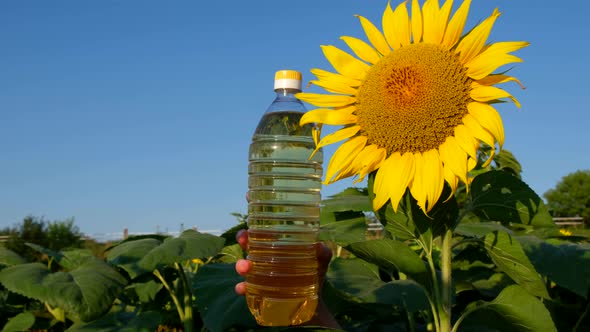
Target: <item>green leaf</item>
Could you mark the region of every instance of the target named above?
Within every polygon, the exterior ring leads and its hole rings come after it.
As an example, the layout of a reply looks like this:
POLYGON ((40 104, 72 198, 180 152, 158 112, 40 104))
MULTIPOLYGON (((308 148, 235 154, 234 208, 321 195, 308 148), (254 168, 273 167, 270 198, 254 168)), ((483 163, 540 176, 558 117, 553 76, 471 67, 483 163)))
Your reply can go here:
POLYGON ((244 253, 244 251, 239 244, 234 244, 229 246, 225 246, 220 253, 220 257, 216 260, 222 263, 233 263, 237 262, 237 260, 245 258, 244 253))
POLYGON ((2 246, 0 246, 0 265, 10 266, 27 263, 25 259, 14 252, 2 246))
POLYGON ((518 285, 507 286, 492 302, 481 304, 476 308, 473 306, 468 307, 467 310, 474 309, 460 324, 458 331, 499 331, 506 332, 557 331, 557 330, 549 312, 545 307, 542 302, 518 285))
POLYGON ((187 230, 176 238, 167 238, 162 242, 153 238, 145 238, 134 241, 125 242, 111 249, 107 257, 107 261, 112 264, 119 266, 129 273, 132 279, 144 273, 150 273, 157 268, 165 266, 171 266, 176 262, 180 262, 190 260, 194 258, 206 258, 214 256, 219 253, 223 246, 225 239, 220 237, 204 233, 200 233, 192 230, 187 230))
POLYGON ((371 203, 365 191, 360 191, 356 188, 347 188, 342 192, 322 201, 322 212, 333 212, 356 211, 362 211, 371 212, 372 208, 371 203))
POLYGON ((380 278, 378 267, 375 265, 358 258, 345 259, 341 258, 336 258, 331 263, 326 275, 327 281, 336 289, 359 301, 363 299, 371 296, 372 292, 385 284, 380 278))
POLYGON ((151 238, 144 238, 133 241, 122 242, 122 243, 110 249, 107 258, 108 262, 121 268, 127 272, 132 279, 144 273, 151 273, 151 271, 147 271, 142 267, 139 264, 145 255, 155 248, 156 248, 162 243, 160 240, 151 238))
POLYGON ((23 312, 9 319, 5 326, 3 327, 2 332, 15 332, 28 331, 32 327, 35 322, 35 316, 30 312, 23 312))
POLYGON ((72 270, 78 267, 83 264, 89 259, 94 259, 95 257, 91 251, 87 249, 75 249, 60 251, 55 251, 41 246, 33 243, 26 243, 26 245, 39 252, 53 258, 57 264, 67 270, 72 270))
POLYGON ((472 181, 470 194, 471 202, 467 209, 474 212, 478 216, 487 220, 495 221, 499 221, 503 223, 521 223, 527 225, 542 227, 554 227, 554 222, 545 205, 538 195, 525 183, 509 173, 502 171, 490 171, 479 175, 472 181))
POLYGON ((36 263, 22 264, 6 268, 0 272, 0 282, 10 291, 47 303, 54 308, 62 308, 72 320, 90 321, 99 317, 109 310, 115 298, 126 284, 126 280, 109 265, 97 259, 88 261, 76 269, 69 272, 61 272, 51 273, 44 264, 36 263))
POLYGON ((331 264, 327 274, 327 280, 332 287, 345 294, 349 298, 360 302, 385 304, 397 306, 404 309, 412 312, 422 310, 429 308, 428 300, 424 288, 419 284, 410 280, 396 280, 386 283, 380 279, 377 266, 358 258, 346 259, 336 258, 331 264))
POLYGON ((566 288, 582 297, 586 298, 590 288, 590 248, 577 244, 564 242, 560 244, 555 245, 531 236, 524 236, 517 238, 531 262, 538 272, 547 277, 562 287, 566 288))
POLYGON ((460 235, 468 237, 474 237, 481 238, 492 232, 499 231, 507 233, 513 235, 513 232, 499 223, 493 222, 482 222, 480 223, 461 223, 456 227, 455 232, 460 235))
POLYGON ((427 216, 424 212, 418 205, 408 189, 400 201, 398 206, 397 213, 393 211, 391 204, 387 203, 378 213, 380 220, 387 220, 386 229, 400 241, 415 239, 421 243, 429 253, 432 249, 432 242, 434 238, 442 235, 447 228, 453 229, 456 225, 458 217, 458 207, 457 202, 453 196, 448 201, 443 202, 444 198, 448 197, 450 193, 450 188, 445 186, 441 198, 427 216))
POLYGON ((162 284, 153 280, 143 283, 134 283, 127 288, 134 290, 138 297, 141 303, 146 303, 153 302, 158 292, 163 288, 162 284))
POLYGON ((512 153, 506 149, 502 149, 500 152, 493 157, 493 161, 497 164, 498 169, 506 172, 510 172, 520 179, 520 174, 522 173, 522 169, 521 165, 512 153))
POLYGON ((548 299, 550 298, 546 289, 545 284, 539 274, 529 260, 517 239, 504 232, 494 232, 485 236, 485 247, 494 263, 505 273, 512 278, 515 282, 534 295, 548 299))
POLYGON ((409 275, 417 275, 427 272, 426 266, 423 260, 412 250, 405 244, 395 240, 385 239, 380 239, 353 243, 345 248, 356 256, 364 260, 377 265, 386 271, 396 270, 409 275))
POLYGON ((151 271, 160 266, 169 265, 179 262, 196 258, 206 258, 214 256, 220 252, 223 247, 225 239, 209 234, 201 233, 191 230, 186 230, 177 238, 168 238, 159 246, 152 250, 144 256, 138 264, 146 270, 151 271))
POLYGON ((340 245, 345 246, 353 242, 363 241, 365 239, 367 226, 365 218, 364 216, 344 221, 338 221, 322 225, 320 229, 319 239, 322 241, 333 241, 340 245))
POLYGON ((196 297, 196 303, 206 328, 213 332, 219 332, 231 326, 249 327, 253 327, 257 326, 255 321, 248 308, 244 297, 235 294, 235 285, 245 280, 235 270, 235 264, 208 264, 199 268, 195 276, 192 276, 190 282, 192 286, 193 293, 196 297))
POLYGON ((156 331, 162 318, 160 312, 150 311, 146 311, 137 314, 132 312, 113 312, 101 317, 94 321, 87 323, 77 323, 71 326, 66 332, 151 332, 156 331))

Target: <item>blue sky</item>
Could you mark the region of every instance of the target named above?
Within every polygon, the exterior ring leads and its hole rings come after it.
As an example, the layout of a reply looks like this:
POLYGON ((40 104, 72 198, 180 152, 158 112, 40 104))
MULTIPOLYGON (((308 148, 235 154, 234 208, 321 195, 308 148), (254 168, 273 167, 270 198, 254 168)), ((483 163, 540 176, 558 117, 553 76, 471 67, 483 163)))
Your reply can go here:
MULTIPOLYGON (((330 44, 346 49, 339 36, 346 35, 365 38, 355 13, 379 23, 386 1, 335 0, 284 2, 267 0, 247 1, 70 1, 0 1, 0 227, 14 225, 30 214, 52 220, 74 217, 82 232, 90 234, 120 232, 124 226, 131 232, 178 231, 180 224, 205 230, 229 228, 236 223, 230 212, 246 213, 247 153, 251 135, 259 119, 274 96, 272 89, 274 71, 286 68, 301 70, 305 81, 313 79, 310 68, 332 69, 323 57, 319 45, 330 44)), ((490 41, 527 40, 532 45, 516 54, 525 60, 512 71, 528 88, 522 91, 516 84, 507 88, 523 103, 520 110, 510 103, 499 108, 506 130, 505 148, 513 152, 524 167, 523 179, 540 195, 555 185, 561 177, 578 169, 590 169, 587 96, 589 90, 585 81, 590 75, 588 5, 585 1, 527 1, 473 0, 468 27, 488 16, 496 6, 503 12, 493 29, 490 41)), ((350 178, 323 189, 324 197, 352 184, 350 178)), ((325 150, 329 158, 333 148, 325 150)))

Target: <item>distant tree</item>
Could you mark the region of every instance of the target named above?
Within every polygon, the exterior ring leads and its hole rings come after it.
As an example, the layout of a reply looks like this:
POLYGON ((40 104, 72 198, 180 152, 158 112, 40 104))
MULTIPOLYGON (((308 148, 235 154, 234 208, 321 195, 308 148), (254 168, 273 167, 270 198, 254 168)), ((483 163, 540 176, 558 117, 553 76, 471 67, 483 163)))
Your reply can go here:
POLYGON ((82 236, 77 226, 74 225, 74 219, 72 218, 61 221, 48 222, 41 218, 33 216, 28 216, 23 219, 22 224, 17 225, 9 230, 9 238, 4 244, 6 248, 12 250, 30 261, 37 261, 41 259, 42 255, 25 244, 28 243, 33 243, 49 249, 57 251, 66 248, 79 248, 83 245, 82 236))
POLYGON ((584 220, 590 220, 590 170, 579 170, 563 177, 555 188, 551 189, 544 193, 549 208, 555 217, 570 217, 579 216, 584 218, 584 220))
POLYGON ((66 248, 79 248, 83 243, 81 234, 78 227, 74 225, 74 218, 70 218, 63 221, 59 221, 49 222, 47 225, 46 237, 47 241, 47 248, 54 250, 60 250, 66 248))

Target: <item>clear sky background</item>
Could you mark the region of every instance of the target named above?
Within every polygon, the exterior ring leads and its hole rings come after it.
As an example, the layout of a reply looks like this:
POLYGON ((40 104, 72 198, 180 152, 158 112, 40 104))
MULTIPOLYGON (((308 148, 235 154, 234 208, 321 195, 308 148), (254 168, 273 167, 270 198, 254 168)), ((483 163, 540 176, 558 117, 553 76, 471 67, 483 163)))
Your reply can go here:
MULTIPOLYGON (((82 232, 89 234, 120 232, 126 226, 130 232, 178 231, 180 224, 205 230, 226 229, 236 224, 230 212, 247 212, 244 196, 247 189, 247 154, 251 136, 260 117, 273 98, 273 77, 275 70, 288 68, 302 71, 305 83, 312 79, 310 68, 331 69, 320 50, 320 44, 330 44, 347 49, 339 37, 345 35, 365 38, 355 13, 380 23, 386 0, 214 1, 72 1, 1 1, 0 11, 0 228, 17 224, 27 215, 43 216, 48 220, 74 217, 82 232)), ((525 60, 512 71, 527 87, 526 91, 513 84, 507 87, 523 104, 520 110, 510 103, 499 108, 506 128, 505 148, 513 152, 524 167, 523 179, 541 196, 565 175, 576 170, 590 168, 589 128, 590 27, 587 16, 590 6, 586 1, 473 0, 468 28, 490 15, 495 6, 503 12, 490 36, 492 41, 527 40, 531 46, 516 53, 525 60)), ((350 178, 323 189, 324 197, 353 184, 350 178)), ((327 149, 326 162, 334 150, 327 149)))

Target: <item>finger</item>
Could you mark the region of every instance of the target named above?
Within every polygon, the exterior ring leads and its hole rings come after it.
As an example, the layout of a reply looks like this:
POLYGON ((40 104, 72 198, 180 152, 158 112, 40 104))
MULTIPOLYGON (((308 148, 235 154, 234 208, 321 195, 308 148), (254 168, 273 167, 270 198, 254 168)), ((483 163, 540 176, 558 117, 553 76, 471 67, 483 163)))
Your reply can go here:
POLYGON ((241 230, 239 230, 236 234, 236 239, 238 243, 243 250, 247 250, 248 240, 248 234, 247 230, 243 229, 241 230))
POLYGON ((244 276, 246 276, 249 272, 251 268, 251 262, 248 260, 243 259, 239 259, 236 263, 235 268, 236 272, 241 275, 244 276))
POLYGON ((331 249, 325 245, 326 244, 320 242, 316 245, 318 264, 318 273, 320 278, 324 277, 326 273, 333 254, 332 253, 331 249))
POLYGON ((241 282, 235 285, 235 293, 238 295, 245 295, 246 293, 246 284, 245 282, 241 282))

